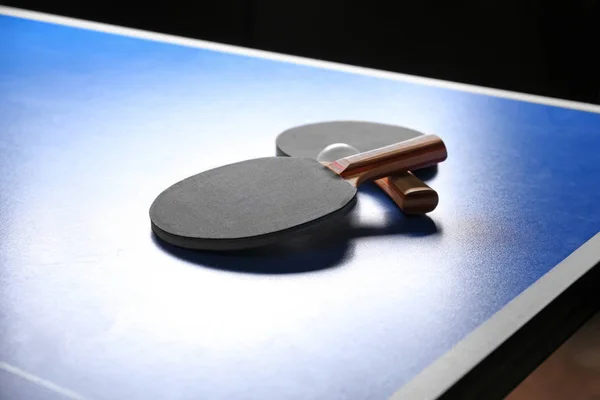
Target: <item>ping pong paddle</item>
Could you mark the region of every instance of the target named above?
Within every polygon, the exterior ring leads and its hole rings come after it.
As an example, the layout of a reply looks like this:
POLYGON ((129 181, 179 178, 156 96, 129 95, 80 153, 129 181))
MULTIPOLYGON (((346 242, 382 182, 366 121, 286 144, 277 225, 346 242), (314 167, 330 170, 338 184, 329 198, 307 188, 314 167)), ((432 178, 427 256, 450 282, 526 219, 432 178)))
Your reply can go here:
POLYGON ((347 157, 324 165, 313 158, 271 157, 248 160, 209 170, 182 180, 162 192, 150 207, 151 226, 154 233, 161 239, 175 246, 205 250, 236 250, 256 247, 285 240, 299 231, 318 224, 330 218, 350 211, 356 202, 357 187, 362 183, 400 172, 436 164, 446 159, 447 155, 445 145, 438 136, 426 135, 411 140, 347 157))
MULTIPOLYGON (((343 143, 362 151, 366 151, 421 136, 421 132, 398 126, 368 122, 352 121, 333 121, 299 126, 285 131, 278 135, 276 142, 277 155, 297 157, 316 157, 323 149, 332 144, 343 143)), ((433 211, 439 203, 439 197, 437 192, 411 173, 407 171, 374 181, 406 214, 421 214, 433 211)))

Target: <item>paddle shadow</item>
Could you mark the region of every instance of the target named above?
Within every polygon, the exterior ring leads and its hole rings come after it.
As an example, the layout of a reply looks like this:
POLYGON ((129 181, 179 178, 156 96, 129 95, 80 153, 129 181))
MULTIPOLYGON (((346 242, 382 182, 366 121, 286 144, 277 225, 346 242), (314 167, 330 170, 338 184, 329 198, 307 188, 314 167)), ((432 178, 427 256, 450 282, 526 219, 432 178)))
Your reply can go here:
POLYGON ((413 171, 411 171, 414 175, 423 181, 427 181, 433 179, 437 175, 438 171, 438 166, 437 164, 430 167, 425 168, 413 171))
POLYGON ((284 243, 264 246, 255 249, 251 249, 222 252, 193 250, 176 247, 159 239, 155 234, 151 233, 153 242, 160 248, 175 257, 196 265, 234 272, 261 274, 287 274, 304 273, 336 267, 342 264, 353 255, 353 247, 350 242, 340 239, 326 240, 327 228, 319 232, 315 232, 311 235, 307 232, 300 234, 295 238, 284 243))
POLYGON ((437 234, 441 234, 441 228, 428 215, 407 215, 402 212, 393 201, 379 188, 373 183, 367 183, 360 187, 359 192, 376 200, 380 205, 383 211, 383 222, 377 225, 373 225, 364 223, 360 224, 356 224, 350 229, 354 237, 378 236, 387 235, 402 235, 412 237, 419 237, 437 234))
POLYGON ((432 219, 427 216, 406 216, 396 206, 379 188, 372 184, 368 184, 361 188, 360 193, 373 197, 381 204, 383 211, 383 222, 376 224, 366 224, 359 221, 359 206, 348 214, 326 222, 299 234, 286 242, 254 249, 225 252, 198 251, 181 248, 171 245, 159 239, 152 233, 152 239, 157 247, 177 258, 196 265, 234 272, 258 274, 291 274, 312 272, 341 266, 354 256, 356 238, 393 235, 404 235, 410 237, 426 236, 440 233, 440 230, 432 219))

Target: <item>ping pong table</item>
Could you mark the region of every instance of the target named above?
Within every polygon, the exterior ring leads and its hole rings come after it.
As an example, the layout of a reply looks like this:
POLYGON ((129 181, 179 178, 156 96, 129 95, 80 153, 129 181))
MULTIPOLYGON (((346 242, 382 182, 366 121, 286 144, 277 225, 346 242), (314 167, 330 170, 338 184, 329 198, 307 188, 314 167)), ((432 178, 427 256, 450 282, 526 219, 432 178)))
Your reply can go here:
POLYGON ((0 15, 0 399, 360 399, 501 398, 598 309, 600 235, 600 107, 289 56, 1 7, 0 15), (296 125, 332 120, 361 120, 401 125, 443 137, 450 156, 426 182, 440 193, 440 206, 425 218, 407 218, 378 190, 364 189, 339 240, 308 240, 292 251, 257 251, 240 254, 192 252, 164 245, 151 235, 148 207, 159 192, 174 182, 204 170, 245 159, 275 155, 276 134, 296 125))

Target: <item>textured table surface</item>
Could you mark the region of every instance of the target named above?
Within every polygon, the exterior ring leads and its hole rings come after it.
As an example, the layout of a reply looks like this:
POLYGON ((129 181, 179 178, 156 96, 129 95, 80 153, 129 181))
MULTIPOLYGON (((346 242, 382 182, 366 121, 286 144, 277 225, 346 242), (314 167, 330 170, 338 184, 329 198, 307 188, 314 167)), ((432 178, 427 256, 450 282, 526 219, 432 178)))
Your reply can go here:
POLYGON ((383 399, 389 397, 600 231, 600 115, 587 106, 538 104, 429 81, 298 62, 236 50, 219 52, 202 43, 128 31, 130 36, 0 15, 0 391, 9 397, 189 399, 383 399), (334 233, 304 239, 286 251, 260 251, 242 255, 196 253, 163 246, 151 235, 148 207, 159 192, 178 180, 210 168, 245 159, 275 155, 275 135, 293 126, 328 120, 363 120, 401 125, 443 137, 450 157, 427 182, 440 193, 440 206, 426 218, 407 219, 374 186, 361 191, 349 223, 334 233))

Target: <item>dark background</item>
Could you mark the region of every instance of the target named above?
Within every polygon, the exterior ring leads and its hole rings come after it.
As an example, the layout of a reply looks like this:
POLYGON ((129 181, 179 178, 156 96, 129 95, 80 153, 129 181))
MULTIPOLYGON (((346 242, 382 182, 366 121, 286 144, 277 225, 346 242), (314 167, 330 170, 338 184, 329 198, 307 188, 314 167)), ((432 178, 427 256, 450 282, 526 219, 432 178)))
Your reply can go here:
POLYGON ((600 104, 600 0, 574 0, 561 2, 536 0, 440 1, 370 1, 354 2, 337 0, 271 1, 264 0, 180 1, 161 2, 93 1, 73 3, 62 0, 51 1, 7 0, 3 4, 29 9, 119 25, 314 58, 504 89, 600 104))

